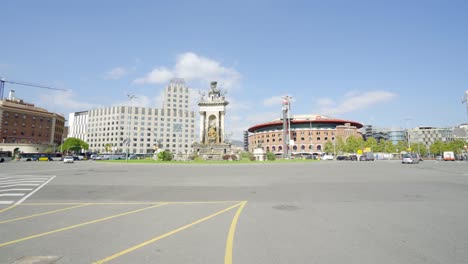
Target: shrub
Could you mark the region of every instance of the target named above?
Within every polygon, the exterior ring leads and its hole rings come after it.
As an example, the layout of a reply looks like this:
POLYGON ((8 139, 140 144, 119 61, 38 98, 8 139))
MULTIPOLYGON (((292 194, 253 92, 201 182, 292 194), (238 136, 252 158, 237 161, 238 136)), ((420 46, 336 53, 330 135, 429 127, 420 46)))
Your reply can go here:
POLYGON ((241 152, 240 155, 240 159, 250 159, 250 156, 252 156, 252 153, 248 152, 241 152))
POLYGON ((249 155, 249 160, 251 161, 255 161, 256 160, 255 156, 251 155, 250 157, 249 155))
POLYGON ((233 155, 235 154, 231 155, 231 160, 236 161, 238 159, 237 156, 238 155, 233 155))
POLYGON ((222 157, 223 159, 224 160, 229 160, 231 157, 231 155, 226 154, 222 157))
POLYGON ((166 151, 163 151, 159 153, 158 154, 158 159, 162 161, 171 161, 172 159, 172 153, 170 151, 164 150, 166 151))
POLYGON ((267 158, 267 160, 272 161, 276 160, 276 155, 272 152, 268 151, 266 154, 267 158))

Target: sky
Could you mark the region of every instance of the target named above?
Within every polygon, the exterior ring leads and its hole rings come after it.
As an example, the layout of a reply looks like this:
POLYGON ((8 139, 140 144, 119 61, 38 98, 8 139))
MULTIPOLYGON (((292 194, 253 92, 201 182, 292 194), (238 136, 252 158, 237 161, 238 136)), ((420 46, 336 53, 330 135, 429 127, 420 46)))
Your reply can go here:
POLYGON ((339 1, 265 1, 261 0, 211 1, 39 1, 10 0, 1 3, 0 42, 0 76, 8 80, 40 84, 71 90, 66 92, 9 84, 5 84, 5 95, 11 90, 16 90, 16 96, 50 111, 64 114, 96 108, 128 104, 127 94, 135 95, 139 106, 162 107, 162 93, 172 77, 184 78, 188 86, 194 90, 193 109, 197 112, 198 91, 208 91, 210 81, 218 81, 219 86, 227 91, 226 131, 235 139, 240 139, 243 131, 256 124, 268 122, 281 116, 281 96, 292 95, 291 114, 316 114, 355 121, 378 127, 453 126, 468 122, 467 106, 461 103, 468 85, 468 1, 445 0, 339 1))

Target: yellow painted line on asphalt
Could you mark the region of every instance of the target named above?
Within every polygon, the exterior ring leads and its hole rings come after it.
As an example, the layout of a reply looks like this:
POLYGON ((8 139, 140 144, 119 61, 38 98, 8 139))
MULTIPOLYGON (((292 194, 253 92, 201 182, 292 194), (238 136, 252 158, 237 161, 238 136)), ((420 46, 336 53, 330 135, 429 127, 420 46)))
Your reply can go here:
POLYGON ((172 201, 155 201, 153 202, 113 202, 83 203, 79 202, 73 203, 24 203, 20 205, 25 206, 37 206, 58 205, 78 205, 82 204, 103 205, 146 205, 158 203, 175 204, 211 204, 232 203, 239 203, 243 201, 179 201, 181 202, 176 201, 170 202, 172 201))
POLYGON ((242 202, 237 211, 233 219, 230 227, 226 244, 225 256, 225 260, 224 263, 227 264, 232 264, 233 246, 234 236, 238 220, 241 213, 247 202, 248 201, 243 201, 245 202, 242 202))
POLYGON ((80 204, 82 205, 77 205, 70 207, 64 208, 46 212, 40 213, 22 217, 17 218, 3 221, 0 221, 0 224, 2 224, 17 221, 31 218, 41 216, 55 213, 73 209, 85 206, 92 205, 90 204, 80 204))
POLYGON ((168 237, 202 222, 206 221, 216 216, 231 210, 237 207, 242 206, 243 203, 241 202, 222 210, 208 216, 186 225, 173 230, 166 233, 157 237, 151 239, 134 246, 131 247, 105 258, 94 262, 94 264, 98 264, 105 263, 122 256, 143 247, 162 239, 168 237))
POLYGON ((15 205, 11 205, 13 206, 10 206, 1 210, 0 209, 0 213, 1 213, 14 208, 15 207, 17 206, 15 205))
POLYGON ((34 235, 3 243, 0 244, 0 248, 1 247, 13 244, 32 239, 60 232, 88 225, 108 220, 122 216, 123 216, 135 213, 154 208, 166 205, 165 203, 161 204, 160 204, 144 208, 131 211, 119 214, 106 217, 94 220, 79 224, 50 231, 34 235))

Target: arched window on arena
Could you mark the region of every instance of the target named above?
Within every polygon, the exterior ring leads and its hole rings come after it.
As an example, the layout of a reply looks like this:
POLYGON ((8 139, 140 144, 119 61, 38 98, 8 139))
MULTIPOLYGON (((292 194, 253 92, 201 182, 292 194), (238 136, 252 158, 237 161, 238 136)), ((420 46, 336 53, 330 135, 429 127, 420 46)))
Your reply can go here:
POLYGON ((282 138, 279 138, 279 142, 282 142, 282 138))
POLYGON ((309 145, 309 150, 313 151, 311 150, 313 150, 313 145, 309 145))
POLYGON ((281 152, 282 150, 282 146, 278 146, 278 151, 281 152))
POLYGON ((321 145, 317 145, 317 151, 321 151, 322 150, 322 146, 321 145))
POLYGON ((275 152, 276 150, 276 146, 272 146, 272 151, 275 152))
POLYGON ((272 140, 272 142, 275 142, 276 141, 274 137, 272 140))
POLYGON ((301 151, 304 151, 305 149, 305 145, 301 145, 301 151))
POLYGON ((324 140, 327 141, 328 139, 328 137, 324 137, 324 140))
POLYGON ((268 145, 266 148, 267 153, 268 152, 270 151, 270 147, 268 145))
POLYGON ((294 145, 293 147, 293 151, 297 151, 297 145, 294 145))
POLYGON ((320 141, 321 138, 319 137, 317 137, 317 141, 320 141))

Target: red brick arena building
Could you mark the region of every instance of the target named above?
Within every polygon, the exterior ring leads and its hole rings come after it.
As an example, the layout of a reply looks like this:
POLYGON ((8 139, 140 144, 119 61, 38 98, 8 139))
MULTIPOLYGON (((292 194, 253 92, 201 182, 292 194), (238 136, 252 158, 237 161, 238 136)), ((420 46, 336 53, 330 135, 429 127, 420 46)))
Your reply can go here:
MULTIPOLYGON (((292 154, 299 153, 321 154, 327 141, 333 142, 336 138, 340 137, 345 140, 350 136, 362 137, 362 134, 357 130, 364 126, 360 123, 355 121, 345 120, 318 115, 296 115, 290 118, 290 139, 294 141, 293 145, 288 147, 292 148, 292 154)), ((283 153, 283 123, 281 119, 277 119, 270 122, 254 125, 248 129, 249 134, 248 139, 250 152, 260 146, 264 150, 279 154, 283 153)))

